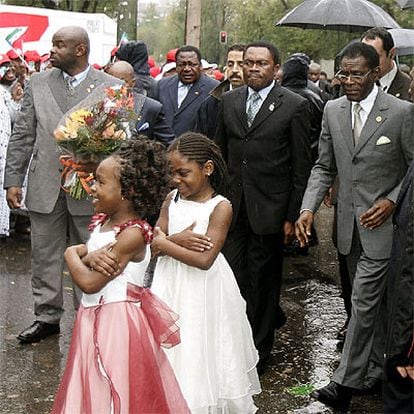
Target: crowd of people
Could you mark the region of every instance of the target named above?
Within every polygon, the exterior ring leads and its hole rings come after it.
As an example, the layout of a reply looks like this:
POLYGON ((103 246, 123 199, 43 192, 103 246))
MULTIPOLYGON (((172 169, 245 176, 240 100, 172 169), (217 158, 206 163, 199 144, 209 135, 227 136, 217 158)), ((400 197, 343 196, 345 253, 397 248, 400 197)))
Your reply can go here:
POLYGON ((229 46, 223 73, 202 58, 201 50, 188 44, 168 52, 163 67, 156 66, 143 41, 131 41, 114 49, 106 66, 89 65, 89 36, 84 29, 70 25, 54 33, 50 55, 0 56, 0 180, 4 189, 0 201, 0 236, 10 236, 10 210, 29 212, 32 255, 32 282, 35 322, 16 337, 22 343, 32 343, 59 333, 63 308, 62 277, 65 261, 74 282, 74 306, 77 312, 67 364, 53 407, 53 413, 140 412, 163 413, 255 413, 254 395, 261 392, 259 378, 267 370, 276 332, 289 317, 280 305, 285 255, 306 253, 318 240, 314 217, 323 202, 334 210, 333 240, 337 249, 342 295, 348 319, 337 335, 343 346, 340 363, 328 385, 313 392, 312 397, 335 409, 348 411, 353 395, 368 393, 383 385, 384 413, 413 413, 413 253, 414 103, 414 67, 408 76, 395 64, 395 48, 390 33, 382 28, 371 28, 336 57, 336 74, 330 82, 319 65, 299 50, 282 62, 276 46, 263 40, 229 46), (62 169, 53 132, 63 115, 86 98, 96 85, 122 85, 130 90, 136 119, 129 126, 133 137, 97 166, 90 197, 75 201, 61 186, 62 169))

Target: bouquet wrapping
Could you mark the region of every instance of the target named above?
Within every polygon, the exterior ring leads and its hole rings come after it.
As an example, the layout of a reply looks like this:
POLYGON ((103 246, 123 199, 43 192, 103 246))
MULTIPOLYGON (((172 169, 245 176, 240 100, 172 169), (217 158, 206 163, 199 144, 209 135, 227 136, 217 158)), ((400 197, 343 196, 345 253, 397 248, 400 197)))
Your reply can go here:
POLYGON ((118 149, 123 140, 131 137, 130 125, 136 120, 134 109, 134 99, 129 89, 123 85, 112 86, 102 85, 97 88, 86 98, 64 115, 55 130, 54 134, 58 147, 61 152, 60 161, 64 167, 62 174, 62 188, 74 198, 80 200, 90 194, 90 186, 94 179, 93 172, 100 161, 118 149))

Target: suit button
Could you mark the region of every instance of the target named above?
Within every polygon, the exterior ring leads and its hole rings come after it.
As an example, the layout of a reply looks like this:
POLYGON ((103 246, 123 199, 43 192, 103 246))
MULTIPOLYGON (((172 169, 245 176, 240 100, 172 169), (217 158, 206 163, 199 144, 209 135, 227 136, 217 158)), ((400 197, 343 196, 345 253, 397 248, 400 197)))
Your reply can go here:
POLYGON ((396 224, 394 224, 393 227, 394 231, 398 230, 399 226, 396 224))
POLYGON ((247 164, 247 160, 243 160, 242 162, 245 166, 247 164))
POLYGON ((250 140, 247 138, 246 137, 244 141, 247 142, 250 140))

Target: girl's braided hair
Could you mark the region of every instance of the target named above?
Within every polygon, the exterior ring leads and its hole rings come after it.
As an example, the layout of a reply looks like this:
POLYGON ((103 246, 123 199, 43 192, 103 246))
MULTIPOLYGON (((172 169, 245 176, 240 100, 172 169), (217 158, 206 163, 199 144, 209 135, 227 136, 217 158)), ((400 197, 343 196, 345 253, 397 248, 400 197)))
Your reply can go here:
POLYGON ((192 132, 188 132, 183 134, 175 140, 173 142, 168 149, 168 152, 177 151, 182 155, 187 157, 190 160, 197 162, 201 167, 210 159, 214 164, 214 170, 210 177, 209 176, 211 185, 216 192, 227 196, 227 187, 228 183, 227 168, 219 147, 212 140, 201 134, 192 132))
POLYGON ((152 216, 158 213, 162 203, 169 191, 171 191, 168 161, 165 146, 159 142, 148 139, 146 136, 138 135, 122 143, 116 154, 120 161, 120 173, 121 193, 124 198, 132 201, 135 211, 142 217, 147 217, 152 216))

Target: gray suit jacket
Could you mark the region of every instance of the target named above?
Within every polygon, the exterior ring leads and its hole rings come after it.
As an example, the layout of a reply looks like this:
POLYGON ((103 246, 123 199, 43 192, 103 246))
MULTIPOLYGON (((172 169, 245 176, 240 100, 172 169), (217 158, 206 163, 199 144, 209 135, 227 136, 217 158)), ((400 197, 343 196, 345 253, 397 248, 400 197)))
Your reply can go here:
POLYGON ((345 255, 350 253, 354 226, 356 222, 364 252, 373 259, 385 259, 390 257, 393 233, 391 216, 381 226, 373 230, 368 230, 359 225, 359 216, 371 207, 378 199, 385 198, 396 201, 402 180, 414 155, 414 105, 396 98, 379 90, 374 106, 362 130, 358 144, 354 149, 352 136, 351 117, 351 104, 345 96, 327 103, 324 114, 319 149, 319 157, 311 172, 301 209, 317 211, 328 188, 332 185, 337 174, 340 182, 338 197, 338 250, 345 255))
MULTIPOLYGON (((119 84, 120 80, 110 76, 91 67, 85 80, 70 94, 65 87, 62 70, 56 68, 37 74, 33 74, 25 91, 20 116, 15 125, 9 142, 5 173, 4 188, 15 186, 21 187, 28 167, 28 183, 25 203, 30 211, 46 214, 52 212, 58 198, 61 188, 61 176, 62 166, 59 161, 59 151, 53 135, 54 130, 65 112, 85 98, 96 86, 107 83, 108 85, 119 84)), ((92 211, 92 204, 86 200, 76 201, 67 194, 67 204, 69 212, 73 215, 90 215, 92 211)))

